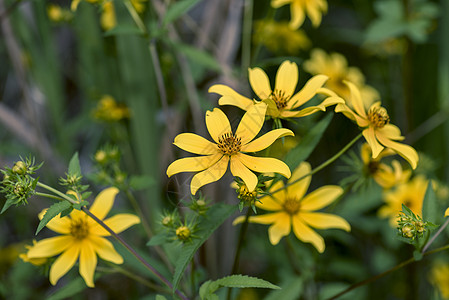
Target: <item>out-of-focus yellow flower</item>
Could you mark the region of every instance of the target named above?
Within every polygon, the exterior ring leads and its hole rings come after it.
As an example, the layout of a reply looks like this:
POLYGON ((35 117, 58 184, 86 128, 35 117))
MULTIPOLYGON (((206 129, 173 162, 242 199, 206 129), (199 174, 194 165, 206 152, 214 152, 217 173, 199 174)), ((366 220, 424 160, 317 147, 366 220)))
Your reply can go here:
POLYGON ((396 142, 404 139, 398 127, 390 123, 390 119, 386 109, 380 106, 380 101, 373 104, 367 109, 363 102, 358 88, 352 82, 345 82, 350 89, 351 101, 353 109, 345 104, 338 104, 335 110, 337 112, 341 112, 346 116, 356 122, 359 127, 363 128, 363 135, 370 146, 372 151, 372 158, 376 158, 385 147, 389 148, 397 153, 409 162, 413 169, 416 169, 419 158, 418 154, 414 148, 408 145, 396 142))
MULTIPOLYGON (((73 210, 69 216, 61 217, 59 215, 52 219, 46 226, 50 229, 63 235, 50 238, 39 241, 28 250, 27 259, 35 259, 51 257, 60 254, 50 268, 50 282, 53 285, 72 268, 79 257, 79 272, 88 287, 94 287, 94 274, 97 263, 97 255, 103 259, 118 264, 123 263, 123 258, 117 253, 112 244, 105 237, 111 234, 91 218, 79 210, 73 210)), ((109 212, 113 205, 115 197, 119 191, 117 188, 107 188, 98 195, 90 208, 90 211, 112 229, 115 233, 119 233, 136 224, 140 223, 140 219, 136 216, 131 214, 119 214, 103 220, 109 212)), ((45 211, 38 216, 42 218, 45 211)))
POLYGON ((418 175, 406 183, 399 185, 393 190, 384 193, 383 197, 386 204, 379 209, 378 215, 383 218, 389 218, 391 226, 396 227, 397 223, 397 218, 402 209, 402 203, 406 206, 416 215, 422 216, 422 210, 423 202, 427 187, 429 181, 424 176, 418 175))
MULTIPOLYGON (((255 68, 249 69, 249 80, 253 90, 260 100, 268 104, 267 115, 276 118, 289 118, 304 117, 319 111, 325 111, 328 106, 344 103, 344 100, 331 91, 322 87, 328 78, 326 75, 317 75, 311 78, 300 91, 295 94, 296 87, 298 82, 299 73, 296 63, 287 60, 283 62, 277 71, 274 90, 271 89, 270 81, 266 73, 261 68, 255 68), (329 96, 318 105, 306 107, 299 110, 298 109, 313 98, 318 93, 329 96)), ((236 106, 244 110, 248 110, 259 102, 241 95, 229 87, 221 84, 217 84, 209 87, 209 92, 220 94, 219 105, 231 105, 236 106)))
POLYGON ((130 113, 128 108, 122 104, 118 104, 113 97, 109 95, 104 95, 100 100, 96 108, 93 112, 94 118, 105 121, 114 122, 130 117, 130 113))
POLYGON ((70 10, 62 8, 63 7, 53 4, 48 4, 47 7, 47 14, 50 20, 54 22, 65 22, 71 20, 73 16, 72 12, 70 10))
POLYGON ((289 25, 292 29, 296 29, 300 27, 304 22, 306 13, 310 19, 314 27, 317 27, 321 24, 322 14, 327 12, 328 6, 326 0, 271 0, 271 7, 278 8, 289 3, 290 5, 291 20, 289 25))
MULTIPOLYGON (((249 217, 249 222, 263 224, 272 224, 268 230, 270 242, 274 245, 278 244, 281 238, 288 235, 292 229, 297 238, 303 242, 310 243, 321 253, 324 251, 325 247, 324 239, 310 227, 324 229, 335 228, 350 231, 350 226, 348 222, 339 216, 315 211, 328 205, 334 201, 343 193, 343 189, 338 186, 324 186, 316 190, 305 196, 311 180, 311 176, 309 175, 287 187, 284 190, 284 183, 280 181, 275 182, 269 191, 275 194, 262 197, 259 202, 256 202, 256 206, 262 209, 274 212, 268 214, 253 216, 249 217)), ((288 182, 293 182, 311 172, 311 168, 309 163, 303 162, 296 168, 288 182)), ((232 224, 237 224, 243 222, 246 217, 240 216, 232 224)))
POLYGON ((430 276, 430 282, 436 287, 437 287, 441 295, 444 299, 449 299, 449 264, 442 263, 438 263, 433 265, 430 276))
POLYGON ((38 266, 42 265, 46 263, 48 259, 46 257, 38 258, 30 258, 28 257, 28 253, 36 244, 37 243, 36 240, 33 240, 33 245, 25 245, 25 247, 28 251, 26 253, 22 253, 18 256, 25 262, 27 262, 32 264, 36 266, 38 266))
MULTIPOLYGON (((364 104, 367 108, 375 101, 380 99, 379 93, 372 87, 365 84, 365 77, 359 69, 355 67, 349 67, 346 58, 342 55, 338 53, 332 53, 328 55, 326 52, 321 49, 312 49, 310 59, 304 62, 303 66, 306 71, 312 75, 323 74, 329 77, 328 81, 325 84, 326 87, 335 92, 346 100, 350 102, 350 91, 343 81, 349 81, 356 85, 360 91, 364 104)), ((351 102, 347 105, 351 106, 351 102)))
POLYGON ((191 180, 191 192, 194 196, 200 187, 220 179, 225 173, 229 164, 233 175, 243 180, 250 192, 254 191, 258 183, 257 177, 252 171, 262 173, 275 172, 289 178, 291 174, 290 170, 286 164, 278 159, 267 157, 256 157, 245 154, 245 152, 257 152, 267 148, 277 139, 284 136, 294 135, 290 129, 278 129, 272 130, 258 138, 254 139, 263 126, 267 105, 262 102, 253 106, 245 113, 240 122, 235 133, 233 133, 228 118, 220 109, 216 108, 212 111, 206 111, 206 125, 210 135, 215 143, 209 141, 201 136, 191 133, 182 133, 175 137, 174 144, 185 151, 202 155, 198 157, 188 157, 179 159, 170 164, 167 170, 168 177, 181 172, 198 172, 191 180))
POLYGON ((288 23, 283 21, 279 22, 269 19, 271 20, 261 20, 255 22, 254 27, 253 42, 256 44, 262 44, 271 51, 275 53, 286 53, 292 55, 297 55, 300 50, 308 50, 311 46, 311 42, 302 29, 294 30, 289 27, 288 23))

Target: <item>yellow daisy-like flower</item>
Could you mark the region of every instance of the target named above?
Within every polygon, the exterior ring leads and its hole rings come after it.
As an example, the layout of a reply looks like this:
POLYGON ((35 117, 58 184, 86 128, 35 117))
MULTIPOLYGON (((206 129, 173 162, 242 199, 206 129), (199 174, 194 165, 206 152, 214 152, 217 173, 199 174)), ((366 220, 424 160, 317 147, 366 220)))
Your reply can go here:
POLYGON ((130 111, 126 105, 117 103, 113 97, 109 95, 104 95, 100 100, 97 105, 97 106, 93 112, 93 115, 95 119, 111 122, 116 122, 130 117, 130 111))
MULTIPOLYGON (((343 189, 338 186, 324 186, 316 190, 305 196, 311 180, 311 176, 308 176, 281 190, 285 186, 282 181, 276 182, 270 189, 274 194, 262 197, 259 202, 256 202, 256 206, 262 209, 274 212, 268 214, 253 216, 249 217, 249 222, 263 224, 272 224, 268 230, 270 242, 274 245, 278 244, 282 237, 289 235, 291 228, 298 239, 306 243, 311 243, 321 254, 325 248, 324 239, 310 227, 324 229, 335 228, 350 231, 350 226, 348 222, 339 216, 315 211, 328 205, 334 201, 343 193, 343 189)), ((311 168, 309 163, 303 162, 295 170, 288 182, 292 182, 311 172, 311 168)), ((238 217, 233 224, 241 223, 245 217, 238 217)))
POLYGON ((229 162, 232 174, 242 179, 250 191, 254 190, 258 182, 257 176, 251 170, 261 173, 275 172, 289 178, 291 173, 287 165, 278 159, 263 157, 256 157, 245 154, 244 152, 258 152, 268 147, 277 139, 284 136, 294 135, 292 131, 287 129, 278 129, 270 131, 258 138, 254 139, 261 129, 264 122, 267 105, 263 102, 251 107, 244 115, 234 134, 228 119, 220 109, 216 108, 212 111, 206 111, 206 125, 213 142, 193 133, 182 133, 175 137, 174 144, 178 147, 189 152, 202 155, 198 157, 190 157, 178 159, 168 166, 167 173, 168 177, 181 172, 200 172, 193 176, 191 183, 191 192, 193 196, 201 186, 218 180, 225 174, 229 162))
POLYGON ((384 193, 383 197, 386 204, 379 209, 378 214, 381 217, 386 218, 390 218, 390 224, 396 228, 398 215, 402 209, 402 204, 408 207, 416 215, 422 216, 422 210, 423 202, 428 184, 428 180, 424 176, 418 175, 408 182, 397 186, 396 189, 384 193))
MULTIPOLYGON (((270 81, 267 75, 262 69, 258 68, 249 69, 249 81, 253 90, 260 100, 267 102, 268 106, 267 115, 276 118, 284 118, 303 117, 314 113, 318 111, 325 111, 327 106, 344 103, 344 100, 331 91, 327 89, 322 88, 328 77, 324 75, 317 75, 311 78, 299 92, 294 95, 298 80, 299 74, 297 64, 289 61, 284 61, 279 68, 277 72, 274 91, 271 88, 270 81), (317 106, 312 106, 297 110, 301 106, 313 98, 318 92, 330 97, 328 97, 317 106)), ((221 95, 218 103, 221 105, 232 105, 247 110, 259 102, 240 95, 230 87, 220 84, 210 86, 209 92, 221 95)))
POLYGON ((439 263, 434 265, 431 271, 430 277, 430 281, 433 285, 437 287, 440 292, 441 296, 445 299, 449 299, 449 264, 439 263))
POLYGON ((371 147, 367 143, 363 143, 361 150, 361 156, 363 164, 365 169, 365 173, 372 177, 379 185, 385 189, 390 189, 395 186, 401 184, 406 183, 409 179, 411 175, 411 170, 403 170, 401 164, 396 160, 392 160, 392 167, 380 161, 384 157, 395 154, 392 150, 387 148, 381 151, 381 153, 373 160, 372 155, 371 147))
POLYGON ((390 119, 386 110, 386 109, 380 106, 380 101, 373 104, 366 110, 359 91, 357 87, 352 82, 345 82, 348 86, 350 90, 351 100, 354 110, 347 105, 343 104, 338 104, 335 110, 337 112, 342 112, 346 116, 356 122, 359 127, 364 128, 362 133, 372 150, 372 158, 376 158, 385 147, 394 151, 408 161, 414 170, 416 168, 419 158, 415 149, 408 145, 396 142, 404 139, 398 127, 389 123, 390 119))
MULTIPOLYGON (((79 257, 79 272, 88 287, 94 287, 94 274, 97 263, 97 255, 103 259, 118 264, 123 263, 123 258, 117 253, 112 244, 104 237, 111 235, 107 231, 82 211, 74 210, 69 215, 61 218, 59 215, 52 219, 46 226, 53 231, 62 235, 42 240, 33 245, 26 255, 28 259, 48 258, 60 254, 50 268, 50 280, 51 284, 55 285, 61 277, 65 275, 74 265, 79 257)), ((120 191, 116 188, 112 187, 104 190, 98 195, 89 210, 115 232, 119 233, 133 225, 140 223, 140 219, 136 216, 131 214, 119 214, 104 220, 113 205, 115 196, 120 191)), ((38 216, 42 218, 45 211, 38 216)))
MULTIPOLYGON (((345 80, 353 83, 359 88, 364 104, 368 107, 375 101, 379 100, 380 96, 376 89, 370 86, 365 84, 365 77, 359 69, 355 67, 349 67, 346 58, 342 55, 338 53, 334 53, 328 54, 321 49, 313 49, 309 60, 305 61, 303 65, 304 70, 313 75, 322 74, 328 76, 329 80, 325 82, 325 87, 335 92, 340 96, 347 100, 350 98, 350 92, 348 88, 344 83, 345 80)), ((351 107, 350 102, 349 105, 351 107)))
POLYGON ((28 255, 29 250, 31 250, 36 244, 37 243, 36 240, 33 240, 33 245, 25 245, 25 248, 28 250, 27 253, 25 253, 23 253, 19 254, 19 256, 22 260, 22 261, 30 263, 36 266, 39 266, 44 264, 47 262, 47 258, 46 257, 40 258, 29 258, 28 255))
POLYGON ((444 217, 445 217, 449 216, 449 207, 448 207, 445 212, 444 217))
POLYGON ((304 22, 306 13, 311 21, 314 27, 317 27, 321 24, 322 14, 327 12, 328 6, 326 0, 271 0, 271 7, 277 8, 290 3, 291 20, 289 25, 292 29, 296 29, 300 27, 304 22))

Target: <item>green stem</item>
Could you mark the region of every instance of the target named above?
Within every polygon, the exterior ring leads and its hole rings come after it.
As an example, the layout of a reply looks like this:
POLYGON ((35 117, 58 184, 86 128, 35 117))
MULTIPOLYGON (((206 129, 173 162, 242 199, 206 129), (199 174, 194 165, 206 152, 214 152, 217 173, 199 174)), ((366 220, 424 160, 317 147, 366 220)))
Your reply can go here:
POLYGON ((148 37, 148 31, 141 18, 130 1, 129 0, 125 0, 124 3, 128 11, 136 24, 141 31, 142 35, 143 35, 146 37, 148 37))
MULTIPOLYGON (((364 135, 360 133, 343 148, 337 153, 329 159, 317 167, 312 170, 308 173, 295 180, 291 182, 286 183, 283 187, 276 190, 270 192, 271 195, 284 189, 298 182, 306 177, 310 176, 318 172, 326 167, 332 163, 336 160, 342 155, 356 142, 364 135)), ((258 197, 260 198, 264 196, 266 196, 265 195, 258 197)))
POLYGON ((38 182, 37 185, 38 186, 52 192, 57 195, 64 199, 64 200, 68 201, 72 204, 77 204, 77 202, 75 201, 66 194, 63 193, 58 190, 51 187, 47 185, 40 182, 38 182))
MULTIPOLYGON (((173 287, 169 280, 168 280, 152 266, 141 256, 127 243, 109 227, 101 220, 94 215, 84 206, 82 208, 83 212, 89 216, 107 231, 121 244, 140 262, 152 273, 164 283, 168 288, 172 289, 173 287)), ((178 290, 174 291, 180 298, 184 300, 188 300, 189 299, 178 290)))
MULTIPOLYGON (((240 255, 243 243, 244 237, 245 237, 249 222, 249 218, 251 214, 252 210, 250 207, 248 207, 244 222, 240 230, 238 242, 234 259, 233 267, 232 268, 231 275, 236 273, 238 270, 240 255)), ((231 300, 231 294, 232 288, 228 288, 227 295, 227 300, 231 300)))
POLYGON ((45 193, 37 192, 36 191, 35 195, 38 196, 54 199, 60 201, 65 201, 65 199, 58 196, 53 195, 45 193))
MULTIPOLYGON (((346 289, 330 298, 327 300, 331 300, 336 299, 345 294, 357 288, 375 281, 387 275, 408 265, 414 262, 415 262, 415 258, 411 258, 407 260, 382 273, 374 276, 362 281, 352 285, 346 289)), ((428 252, 422 254, 425 256, 429 255, 449 249, 449 244, 444 246, 428 252)))
POLYGON ((449 223, 449 218, 447 218, 445 222, 439 229, 435 234, 424 247, 421 253, 423 253, 423 255, 426 251, 434 241, 441 233, 447 226, 449 223))

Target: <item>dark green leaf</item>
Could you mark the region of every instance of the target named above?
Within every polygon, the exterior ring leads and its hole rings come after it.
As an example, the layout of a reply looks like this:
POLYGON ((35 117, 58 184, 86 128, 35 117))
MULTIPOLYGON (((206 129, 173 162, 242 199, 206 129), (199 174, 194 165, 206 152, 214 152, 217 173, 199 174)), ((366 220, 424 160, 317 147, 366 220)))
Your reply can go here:
POLYGON ((72 206, 67 209, 61 212, 61 216, 60 216, 61 218, 66 216, 70 214, 72 212, 73 208, 72 206))
MULTIPOLYGON (((55 300, 70 299, 75 295, 81 292, 87 288, 87 287, 84 281, 81 277, 77 277, 55 292, 48 297, 47 300, 55 300)), ((101 273, 96 273, 95 276, 95 280, 101 277, 101 273)))
POLYGON ((199 0, 182 0, 180 1, 174 2, 173 4, 169 6, 163 20, 163 24, 166 25, 174 21, 184 14, 188 12, 191 8, 199 2, 199 0))
POLYGON ((135 190, 143 190, 148 188, 155 184, 156 181, 152 177, 145 175, 141 175, 143 176, 132 176, 129 183, 130 187, 135 190))
POLYGON ((139 35, 144 33, 138 28, 139 27, 133 25, 129 25, 125 24, 126 25, 118 25, 113 28, 109 30, 104 33, 104 36, 108 36, 127 35, 139 35))
POLYGON ((177 289, 181 278, 187 266, 190 262, 193 256, 199 248, 221 224, 229 217, 234 213, 238 206, 232 205, 220 204, 216 204, 209 208, 207 215, 202 219, 198 225, 198 231, 194 233, 199 238, 195 238, 189 243, 184 244, 180 255, 176 262, 175 271, 173 279, 173 292, 177 289))
POLYGON ((43 228, 48 222, 60 213, 70 208, 71 204, 67 201, 61 201, 63 202, 58 202, 49 207, 39 224, 35 234, 37 235, 43 228))
POLYGON ((17 202, 17 199, 16 199, 11 198, 7 199, 3 207, 1 212, 0 213, 1 214, 6 211, 9 207, 17 202))
POLYGON ((159 233, 161 234, 154 235, 146 245, 148 246, 152 246, 161 245, 167 243, 171 241, 168 234, 166 233, 159 233))
POLYGON ((89 205, 89 202, 84 200, 79 203, 73 204, 73 208, 79 210, 81 210, 82 207, 85 206, 89 205))
POLYGON ((429 221, 435 223, 437 223, 441 220, 438 220, 442 217, 442 213, 439 211, 438 202, 431 182, 429 179, 429 181, 423 202, 422 214, 424 222, 425 221, 429 221))
POLYGON ((80 176, 81 174, 81 170, 79 161, 78 152, 76 152, 72 157, 69 163, 68 172, 69 175, 73 175, 80 176))
POLYGON ((300 277, 294 277, 296 278, 291 278, 283 284, 281 286, 282 290, 276 290, 269 293, 265 300, 276 300, 280 299, 285 300, 295 300, 300 298, 300 296, 304 290, 304 279, 300 277))
POLYGON ((199 65, 211 70, 218 71, 216 72, 221 72, 221 67, 219 63, 213 56, 206 52, 199 49, 186 44, 180 43, 174 43, 173 46, 176 50, 182 53, 192 62, 197 65, 199 65))

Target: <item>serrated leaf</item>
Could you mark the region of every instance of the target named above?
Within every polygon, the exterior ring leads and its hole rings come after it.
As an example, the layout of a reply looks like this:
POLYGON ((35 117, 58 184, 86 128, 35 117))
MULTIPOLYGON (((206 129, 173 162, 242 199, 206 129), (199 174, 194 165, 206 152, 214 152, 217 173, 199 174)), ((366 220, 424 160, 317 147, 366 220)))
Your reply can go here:
POLYGON ((166 25, 172 22, 173 22, 181 16, 189 11, 193 6, 197 4, 200 0, 181 0, 183 1, 178 1, 169 6, 167 11, 163 19, 163 24, 166 25))
POLYGON ((237 206, 233 205, 219 204, 214 204, 208 211, 206 216, 202 219, 198 225, 198 231, 194 234, 199 237, 194 239, 189 243, 183 244, 181 253, 177 260, 175 267, 175 272, 173 278, 173 292, 177 289, 181 278, 187 266, 190 262, 196 252, 199 248, 221 224, 237 210, 237 206))
POLYGON ((61 212, 61 216, 60 216, 61 218, 66 216, 68 215, 72 212, 73 208, 74 207, 69 207, 69 208, 61 212))
POLYGON ((69 163, 68 169, 68 173, 69 175, 73 175, 80 176, 81 174, 81 169, 79 161, 78 152, 76 152, 72 157, 69 163))
POLYGON ((129 184, 132 189, 137 190, 143 190, 148 188, 155 184, 156 182, 154 178, 149 176, 144 175, 142 176, 132 176, 130 179, 129 184))
POLYGON ((65 210, 71 207, 70 203, 66 201, 62 201, 57 203, 56 203, 49 207, 39 224, 35 234, 37 235, 49 221, 55 217, 60 213, 65 210))
POLYGON ((333 113, 329 113, 321 120, 305 135, 297 146, 288 153, 285 159, 286 164, 290 167, 291 170, 295 169, 301 162, 308 158, 320 140, 331 121, 333 117, 333 113))

